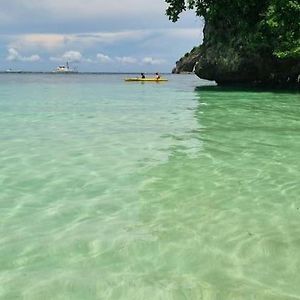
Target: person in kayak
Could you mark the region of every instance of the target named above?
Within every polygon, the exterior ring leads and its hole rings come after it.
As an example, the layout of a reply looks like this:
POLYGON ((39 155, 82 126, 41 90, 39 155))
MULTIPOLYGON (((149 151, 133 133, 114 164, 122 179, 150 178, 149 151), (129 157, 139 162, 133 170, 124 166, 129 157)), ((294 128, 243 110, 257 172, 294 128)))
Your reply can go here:
POLYGON ((144 79, 145 79, 145 77, 144 73, 141 73, 141 78, 144 79))
POLYGON ((158 81, 161 77, 158 72, 155 74, 155 77, 158 81))

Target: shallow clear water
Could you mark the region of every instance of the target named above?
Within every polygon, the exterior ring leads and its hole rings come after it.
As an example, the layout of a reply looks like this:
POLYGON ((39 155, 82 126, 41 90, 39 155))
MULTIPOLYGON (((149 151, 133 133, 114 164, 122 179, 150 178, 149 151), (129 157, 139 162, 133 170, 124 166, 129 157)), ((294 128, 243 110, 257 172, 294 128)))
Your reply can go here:
POLYGON ((300 299, 300 181, 300 93, 222 89, 216 87, 202 88, 208 83, 191 76, 169 76, 170 82, 163 84, 124 83, 121 75, 0 75, 0 299, 144 299, 229 299, 300 299))

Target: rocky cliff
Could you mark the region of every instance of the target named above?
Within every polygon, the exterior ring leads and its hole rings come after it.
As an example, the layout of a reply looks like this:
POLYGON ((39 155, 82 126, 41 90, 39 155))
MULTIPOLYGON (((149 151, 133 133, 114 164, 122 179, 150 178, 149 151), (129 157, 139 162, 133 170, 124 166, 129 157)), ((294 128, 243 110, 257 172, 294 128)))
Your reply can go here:
POLYGON ((201 46, 197 47, 194 47, 191 52, 187 53, 181 58, 176 62, 176 66, 175 67, 172 71, 172 73, 180 74, 181 73, 190 73, 194 71, 194 68, 197 62, 200 60, 201 54, 200 48, 201 46))
MULTIPOLYGON (((287 16, 285 20, 290 20, 290 24, 288 28, 292 28, 290 32, 287 31, 281 32, 276 24, 274 31, 269 25, 270 21, 263 18, 266 10, 258 5, 256 9, 249 8, 249 13, 244 17, 226 14, 221 10, 216 10, 216 14, 212 17, 206 20, 206 24, 204 28, 204 39, 202 45, 194 48, 190 53, 188 53, 177 62, 173 72, 178 73, 194 71, 197 76, 204 79, 216 81, 219 85, 243 84, 247 84, 285 86, 299 86, 300 82, 300 45, 300 29, 299 22, 287 16), (294 24, 298 22, 298 27, 294 24)), ((297 15, 300 13, 298 8, 297 15)))
POLYGON ((267 47, 256 52, 253 52, 240 41, 238 36, 234 37, 228 37, 228 42, 215 42, 215 27, 207 25, 205 27, 205 37, 203 45, 199 49, 197 61, 195 63, 195 73, 201 78, 210 80, 214 80, 219 84, 251 83, 269 85, 269 84, 290 85, 299 83, 300 77, 300 59, 296 58, 279 58, 269 52, 267 47))

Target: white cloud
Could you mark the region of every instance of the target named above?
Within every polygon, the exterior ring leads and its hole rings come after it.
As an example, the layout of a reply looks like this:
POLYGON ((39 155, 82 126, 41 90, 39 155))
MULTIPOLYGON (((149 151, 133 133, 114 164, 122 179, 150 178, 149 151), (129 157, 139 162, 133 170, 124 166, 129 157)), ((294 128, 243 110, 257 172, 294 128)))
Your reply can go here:
POLYGON ((4 37, 8 40, 8 47, 18 50, 36 51, 45 50, 53 53, 59 50, 76 48, 81 51, 99 45, 109 46, 121 44, 125 42, 136 42, 145 47, 152 47, 156 45, 155 47, 159 47, 165 41, 169 43, 170 39, 180 41, 188 41, 193 40, 197 45, 197 41, 201 41, 202 37, 201 28, 178 28, 176 29, 163 29, 141 30, 114 31, 108 32, 91 32, 67 34, 37 34, 33 33, 29 34, 13 35, 8 35, 4 37))
MULTIPOLYGON (((71 50, 78 52, 82 56, 70 57, 82 63, 81 68, 87 70, 96 70, 100 68, 108 70, 136 70, 138 66, 142 66, 144 70, 164 69, 164 71, 171 69, 171 65, 184 53, 196 45, 201 37, 202 28, 200 23, 200 19, 195 17, 194 12, 186 12, 176 25, 169 21, 165 14, 166 4, 164 0, 149 1, 145 0, 86 0, 0 0, 0 22, 2 33, 0 33, 0 62, 5 67, 5 62, 1 61, 1 55, 5 59, 7 55, 6 49, 12 48, 19 53, 9 53, 9 59, 34 61, 39 59, 38 54, 42 57, 43 63, 39 67, 45 69, 53 66, 48 59, 64 64, 69 57, 63 55, 71 50), (159 63, 163 67, 157 69, 159 63), (162 58, 168 61, 163 63, 162 58)), ((27 63, 34 68, 38 68, 37 64, 27 63)))
POLYGON ((107 55, 101 54, 103 53, 98 53, 96 56, 98 62, 103 63, 109 63, 113 61, 114 60, 107 55))
POLYGON ((165 63, 167 62, 163 59, 155 59, 151 57, 146 57, 144 58, 143 58, 142 62, 143 64, 152 65, 160 65, 165 63))
POLYGON ((11 49, 8 49, 8 55, 6 59, 9 61, 12 61, 19 60, 20 56, 21 57, 19 53, 13 48, 9 48, 11 49))
POLYGON ((82 59, 82 54, 80 52, 76 51, 68 51, 64 53, 62 57, 65 60, 71 62, 80 62, 82 59))
POLYGON ((82 61, 88 63, 94 63, 94 60, 90 58, 83 58, 82 61))
POLYGON ((107 44, 112 44, 119 43, 124 41, 133 40, 140 40, 144 38, 145 38, 148 33, 147 31, 143 30, 128 30, 126 31, 96 32, 80 34, 76 34, 70 35, 68 36, 69 40, 75 42, 79 42, 91 45, 92 44, 98 43, 107 44))
POLYGON ((106 45, 111 45, 121 43, 125 41, 140 41, 147 37, 151 32, 144 30, 130 30, 128 31, 106 32, 78 33, 70 34, 37 34, 33 33, 31 34, 15 35, 5 36, 5 38, 9 40, 9 47, 14 48, 20 50, 20 49, 39 50, 43 49, 52 52, 62 49, 67 47, 70 48, 74 47, 84 49, 91 47, 97 44, 106 45))
POLYGON ((66 52, 62 55, 57 57, 50 57, 50 60, 55 61, 61 61, 76 62, 78 63, 84 60, 85 60, 80 52, 78 51, 71 50, 66 52))
POLYGON ((116 60, 121 63, 124 64, 137 64, 138 62, 138 60, 136 58, 127 56, 122 56, 124 57, 116 57, 116 60))
POLYGON ((16 49, 45 49, 49 51, 59 48, 60 48, 67 44, 68 40, 68 35, 56 34, 22 34, 24 35, 20 35, 10 36, 9 39, 11 40, 9 46, 16 49))
POLYGON ((71 51, 66 51, 66 52, 59 56, 49 57, 50 61, 61 62, 82 63, 80 62, 87 63, 92 63, 96 62, 92 59, 87 57, 84 57, 81 53, 81 52, 73 50, 69 50, 71 51))
POLYGON ((15 61, 32 62, 36 62, 41 60, 40 56, 36 54, 29 56, 22 56, 17 50, 13 48, 9 48, 8 50, 8 54, 6 58, 6 60, 11 61, 15 61))

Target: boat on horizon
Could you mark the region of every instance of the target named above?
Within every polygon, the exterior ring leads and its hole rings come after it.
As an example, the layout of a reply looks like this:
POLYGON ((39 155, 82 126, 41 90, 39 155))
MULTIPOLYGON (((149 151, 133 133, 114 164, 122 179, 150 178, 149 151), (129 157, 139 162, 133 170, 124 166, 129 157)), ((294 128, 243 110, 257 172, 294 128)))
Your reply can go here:
POLYGON ((23 73, 23 71, 19 70, 7 69, 3 72, 8 73, 23 73))
POLYGON ((77 73, 79 72, 75 69, 70 68, 69 64, 67 61, 66 65, 61 65, 56 68, 53 72, 54 73, 77 73))

